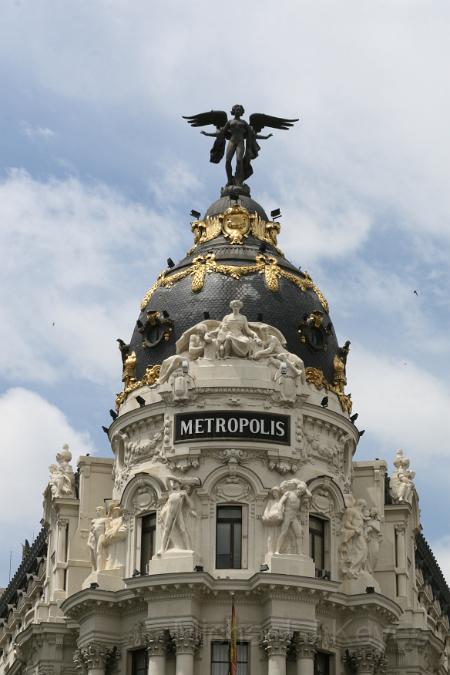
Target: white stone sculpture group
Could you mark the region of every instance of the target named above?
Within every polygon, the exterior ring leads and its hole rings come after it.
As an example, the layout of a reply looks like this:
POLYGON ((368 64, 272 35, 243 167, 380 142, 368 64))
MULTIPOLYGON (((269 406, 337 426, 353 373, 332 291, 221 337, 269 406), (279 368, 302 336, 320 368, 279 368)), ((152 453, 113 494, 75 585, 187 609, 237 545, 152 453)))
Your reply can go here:
POLYGON ((266 361, 277 369, 278 376, 283 375, 293 378, 301 377, 304 381, 304 363, 297 355, 288 352, 285 339, 281 332, 275 328, 266 324, 258 322, 248 322, 246 317, 240 313, 243 303, 238 300, 231 300, 230 305, 232 312, 219 321, 208 319, 194 326, 184 333, 176 344, 176 355, 170 357, 162 363, 159 379, 160 384, 166 382, 175 371, 180 370, 187 373, 189 366, 189 362, 204 358, 213 359, 244 358, 259 361, 266 361))
POLYGON ((301 522, 301 511, 309 507, 312 496, 305 482, 296 478, 283 481, 280 485, 272 488, 262 519, 263 523, 269 528, 268 541, 268 552, 277 554, 290 552, 300 554, 302 550, 303 529, 301 522))
POLYGON ((390 480, 390 485, 391 495, 394 502, 402 503, 403 502, 410 502, 414 488, 414 484, 413 480, 415 476, 415 472, 409 469, 410 464, 410 460, 404 456, 403 450, 398 449, 393 463, 395 468, 390 480))
POLYGON ((107 513, 104 506, 97 507, 96 512, 96 516, 92 521, 87 543, 90 551, 92 570, 98 572, 102 571, 119 569, 124 566, 125 550, 124 545, 127 535, 127 527, 120 507, 116 502, 112 502, 107 513))
POLYGON ((60 452, 56 456, 57 464, 51 464, 49 468, 50 474, 49 482, 52 498, 70 498, 75 497, 75 479, 73 470, 70 462, 72 458, 72 454, 69 449, 69 445, 65 444, 60 452))
POLYGON ((381 538, 381 524, 377 509, 369 509, 364 499, 356 499, 352 497, 350 504, 344 511, 341 530, 340 558, 342 575, 348 579, 357 579, 364 575, 368 578, 372 576, 376 566, 381 538))

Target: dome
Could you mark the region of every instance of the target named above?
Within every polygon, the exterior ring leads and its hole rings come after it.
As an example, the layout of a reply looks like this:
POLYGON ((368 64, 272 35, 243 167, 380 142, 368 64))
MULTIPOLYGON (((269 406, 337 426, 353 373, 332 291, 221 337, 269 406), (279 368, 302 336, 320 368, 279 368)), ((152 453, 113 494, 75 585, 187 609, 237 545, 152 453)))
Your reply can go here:
POLYGON ((231 197, 227 195, 210 205, 203 219, 195 221, 191 224, 195 244, 183 260, 161 273, 142 301, 140 314, 126 353, 133 354, 134 381, 140 382, 152 369, 157 376, 157 369, 163 360, 175 353, 176 342, 187 329, 207 318, 221 320, 229 311, 229 302, 236 298, 243 302, 242 312, 250 322, 260 321, 278 328, 286 338, 288 350, 302 359, 313 383, 336 385, 343 392, 342 380, 348 346, 340 349, 329 314, 328 303, 309 275, 288 261, 276 244, 280 226, 276 221, 269 221, 263 208, 248 196, 242 195, 231 197), (344 367, 337 373, 336 355, 343 359, 344 367))

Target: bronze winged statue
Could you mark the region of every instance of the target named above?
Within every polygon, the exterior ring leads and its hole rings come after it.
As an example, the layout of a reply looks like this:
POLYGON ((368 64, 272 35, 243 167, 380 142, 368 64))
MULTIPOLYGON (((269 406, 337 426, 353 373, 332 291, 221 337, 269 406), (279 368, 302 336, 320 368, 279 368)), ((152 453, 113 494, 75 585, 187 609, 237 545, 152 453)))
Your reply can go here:
POLYGON ((216 137, 210 152, 210 162, 219 164, 225 153, 225 161, 227 177, 229 186, 234 185, 239 186, 254 173, 251 162, 258 157, 260 147, 256 140, 271 138, 272 134, 262 135, 260 133, 264 127, 269 127, 282 130, 288 130, 298 119, 287 119, 259 113, 251 114, 248 122, 241 118, 245 112, 242 105, 233 105, 231 112, 232 118, 228 119, 226 112, 214 110, 196 115, 183 117, 193 127, 212 125, 216 126, 216 131, 211 133, 201 132, 205 136, 216 137), (236 155, 236 168, 234 176, 232 170, 232 159, 236 155))

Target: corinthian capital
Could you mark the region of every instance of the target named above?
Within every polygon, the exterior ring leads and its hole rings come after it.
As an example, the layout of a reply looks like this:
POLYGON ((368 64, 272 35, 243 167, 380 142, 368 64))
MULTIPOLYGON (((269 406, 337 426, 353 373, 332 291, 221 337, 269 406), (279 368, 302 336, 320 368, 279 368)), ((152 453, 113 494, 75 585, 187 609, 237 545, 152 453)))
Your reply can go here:
POLYGON ((110 645, 95 641, 75 651, 73 658, 76 668, 82 672, 86 672, 90 669, 99 668, 104 668, 114 660, 117 654, 117 648, 110 645))
POLYGON ((177 654, 187 653, 189 654, 193 654, 198 650, 201 645, 202 640, 200 632, 193 626, 183 626, 175 629, 170 629, 170 634, 175 644, 177 654))
POLYGON ((288 649, 293 637, 293 632, 288 630, 273 628, 266 632, 262 641, 261 645, 268 655, 268 656, 275 655, 286 655, 288 649))
POLYGON ((295 634, 294 641, 297 657, 313 657, 317 649, 319 641, 319 635, 312 631, 300 631, 295 634))
POLYGON ((149 657, 154 656, 162 656, 166 654, 167 648, 167 634, 165 630, 159 629, 151 630, 145 633, 145 644, 149 657))
POLYGON ((351 649, 347 649, 344 655, 343 660, 352 670, 355 673, 360 673, 377 675, 385 672, 386 668, 386 663, 383 652, 375 647, 369 646, 365 647, 363 646, 351 649))

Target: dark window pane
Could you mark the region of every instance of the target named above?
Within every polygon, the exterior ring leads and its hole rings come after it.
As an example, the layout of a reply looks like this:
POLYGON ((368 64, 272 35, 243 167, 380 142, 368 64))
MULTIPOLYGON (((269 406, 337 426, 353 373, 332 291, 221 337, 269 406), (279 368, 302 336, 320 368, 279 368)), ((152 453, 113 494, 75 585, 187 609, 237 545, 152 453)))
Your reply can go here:
POLYGON ((310 555, 313 560, 314 560, 316 569, 324 569, 325 565, 325 521, 319 518, 310 515, 309 524, 309 533, 310 555))
POLYGON ((146 675, 148 666, 147 661, 147 652, 144 648, 144 650, 132 651, 132 667, 131 669, 132 675, 146 675))
POLYGON ((156 513, 155 512, 141 518, 141 549, 140 570, 141 574, 145 574, 147 571, 147 566, 149 561, 153 556, 155 552, 156 517, 156 513))
MULTIPOLYGON (((229 657, 230 645, 229 641, 217 641, 211 643, 211 675, 229 675, 229 657)), ((248 660, 248 643, 238 642, 237 648, 238 658, 238 675, 249 675, 248 660)))
POLYGON ((330 655, 319 652, 315 655, 314 664, 314 675, 330 675, 330 655))
POLYGON ((242 545, 242 507, 236 506, 218 506, 217 511, 216 538, 216 569, 228 569, 232 568, 237 569, 241 567, 242 545))

